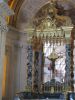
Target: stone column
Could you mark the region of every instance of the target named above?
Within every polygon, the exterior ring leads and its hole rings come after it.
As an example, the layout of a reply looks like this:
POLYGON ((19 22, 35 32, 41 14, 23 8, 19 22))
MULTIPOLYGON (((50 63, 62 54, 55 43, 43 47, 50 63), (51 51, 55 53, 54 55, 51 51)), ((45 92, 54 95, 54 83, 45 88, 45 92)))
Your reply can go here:
POLYGON ((4 20, 0 18, 0 100, 2 100, 2 86, 3 72, 3 64, 5 51, 5 46, 6 36, 7 28, 6 23, 3 21, 4 20))
POLYGON ((26 76, 27 72, 27 68, 26 70, 27 64, 27 34, 23 33, 19 33, 22 34, 20 36, 20 40, 18 44, 18 60, 17 65, 18 63, 17 68, 17 92, 19 92, 23 91, 21 92, 25 91, 25 87, 27 86, 27 79, 26 81, 27 77, 26 79, 27 74, 26 76))

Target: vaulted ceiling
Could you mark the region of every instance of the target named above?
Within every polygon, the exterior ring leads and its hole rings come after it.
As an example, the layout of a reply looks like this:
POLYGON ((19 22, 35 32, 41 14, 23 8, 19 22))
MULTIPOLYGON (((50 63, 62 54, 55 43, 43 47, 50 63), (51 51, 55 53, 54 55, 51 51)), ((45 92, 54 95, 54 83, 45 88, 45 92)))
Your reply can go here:
MULTIPOLYGON (((51 1, 49 0, 10 0, 9 3, 10 7, 14 10, 15 14, 15 15, 10 17, 9 20, 9 24, 12 25, 12 26, 17 28, 23 30, 27 27, 28 27, 29 24, 32 23, 33 20, 38 11, 45 5, 49 2, 51 1)), ((69 16, 71 19, 73 24, 75 24, 75 0, 51 0, 54 1, 57 3, 59 11, 61 12, 66 11, 66 16, 69 16)))

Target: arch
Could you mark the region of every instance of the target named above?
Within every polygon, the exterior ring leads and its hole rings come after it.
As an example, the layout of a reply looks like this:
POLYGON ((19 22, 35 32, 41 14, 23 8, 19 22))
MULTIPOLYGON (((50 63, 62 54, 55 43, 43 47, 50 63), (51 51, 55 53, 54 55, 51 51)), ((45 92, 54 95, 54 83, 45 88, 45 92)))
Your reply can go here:
MULTIPOLYGON (((28 22, 34 19, 33 18, 34 18, 35 14, 38 12, 39 9, 40 9, 42 6, 49 2, 49 0, 46 1, 46 0, 42 0, 42 1, 38 0, 35 1, 35 0, 27 0, 26 2, 25 1, 22 3, 21 7, 20 6, 19 12, 17 17, 18 19, 17 19, 17 24, 20 20, 25 24, 26 24, 26 22, 24 22, 24 21, 28 21, 28 22), (22 18, 22 13, 24 17, 22 18), (35 5, 33 6, 33 5, 35 5), (24 19, 23 19, 24 18, 24 19), (23 21, 22 21, 23 20, 23 21)), ((16 27, 17 27, 17 26, 16 27)))
POLYGON ((13 16, 9 17, 8 18, 8 24, 14 26, 16 26, 17 16, 19 12, 21 6, 24 1, 25 0, 10 0, 8 3, 11 9, 13 9, 15 13, 13 16))

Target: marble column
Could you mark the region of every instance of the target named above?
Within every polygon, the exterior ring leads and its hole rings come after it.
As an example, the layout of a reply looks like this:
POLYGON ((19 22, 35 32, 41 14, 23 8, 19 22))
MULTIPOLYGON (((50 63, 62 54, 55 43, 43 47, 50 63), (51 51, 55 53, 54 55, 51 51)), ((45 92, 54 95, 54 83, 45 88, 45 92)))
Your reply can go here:
POLYGON ((0 18, 0 100, 2 100, 2 86, 3 72, 3 64, 5 52, 5 44, 6 38, 7 26, 5 22, 0 18))
POLYGON ((73 59, 74 57, 73 52, 74 48, 74 44, 75 34, 74 36, 75 32, 75 24, 71 32, 71 66, 70 70, 72 71, 70 71, 71 77, 71 91, 74 92, 74 63, 73 59))
POLYGON ((65 77, 66 81, 65 79, 66 85, 66 89, 68 90, 69 89, 70 77, 70 71, 71 59, 71 45, 68 43, 67 42, 65 47, 66 49, 66 61, 65 59, 66 64, 65 68, 66 74, 65 72, 65 77))
POLYGON ((27 47, 27 86, 25 87, 29 88, 27 90, 29 89, 30 92, 32 89, 32 72, 33 60, 33 54, 32 45, 29 43, 27 47))

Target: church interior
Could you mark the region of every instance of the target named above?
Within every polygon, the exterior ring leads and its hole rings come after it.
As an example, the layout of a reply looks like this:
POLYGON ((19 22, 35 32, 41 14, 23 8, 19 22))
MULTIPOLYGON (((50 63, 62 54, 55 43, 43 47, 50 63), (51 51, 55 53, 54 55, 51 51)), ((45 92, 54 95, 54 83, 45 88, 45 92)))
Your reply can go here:
POLYGON ((25 100, 34 99, 41 100, 39 99, 46 100, 75 100, 75 0, 0 0, 0 100, 25 100))

